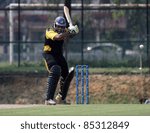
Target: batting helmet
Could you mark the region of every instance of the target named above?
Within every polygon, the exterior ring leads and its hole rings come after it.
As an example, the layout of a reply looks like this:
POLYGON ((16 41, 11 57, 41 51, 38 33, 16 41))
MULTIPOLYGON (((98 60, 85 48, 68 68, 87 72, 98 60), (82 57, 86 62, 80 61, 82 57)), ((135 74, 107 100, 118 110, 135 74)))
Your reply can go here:
POLYGON ((56 26, 66 27, 66 21, 64 17, 60 16, 56 18, 54 24, 56 26))

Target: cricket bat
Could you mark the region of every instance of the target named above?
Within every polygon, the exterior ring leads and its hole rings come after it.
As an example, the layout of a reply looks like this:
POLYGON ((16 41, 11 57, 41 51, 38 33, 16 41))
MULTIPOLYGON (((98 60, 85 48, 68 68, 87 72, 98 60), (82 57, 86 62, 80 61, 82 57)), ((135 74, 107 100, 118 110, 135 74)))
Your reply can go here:
POLYGON ((64 13, 66 17, 67 21, 69 24, 69 26, 73 26, 72 21, 70 15, 69 10, 65 5, 64 8, 64 13))

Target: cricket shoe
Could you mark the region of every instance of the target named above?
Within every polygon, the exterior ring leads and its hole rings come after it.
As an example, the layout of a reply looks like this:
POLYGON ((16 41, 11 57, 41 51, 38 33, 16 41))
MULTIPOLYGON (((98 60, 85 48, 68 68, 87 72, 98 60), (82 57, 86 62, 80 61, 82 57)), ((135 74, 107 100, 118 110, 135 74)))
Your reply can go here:
POLYGON ((45 100, 45 105, 56 105, 56 102, 54 100, 50 99, 49 100, 45 100))
POLYGON ((72 103, 67 102, 66 100, 62 100, 62 95, 59 93, 58 93, 55 99, 57 104, 64 104, 68 105, 72 103))

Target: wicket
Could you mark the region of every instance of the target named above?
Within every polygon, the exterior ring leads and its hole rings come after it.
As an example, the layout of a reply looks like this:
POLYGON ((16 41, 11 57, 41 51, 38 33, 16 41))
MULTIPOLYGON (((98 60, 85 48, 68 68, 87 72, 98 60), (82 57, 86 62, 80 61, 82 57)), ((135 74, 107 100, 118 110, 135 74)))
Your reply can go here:
POLYGON ((84 99, 86 99, 86 104, 90 103, 89 102, 89 66, 87 65, 76 65, 76 104, 79 104, 79 96, 81 100, 81 104, 84 104, 84 99), (86 81, 85 82, 84 77, 86 77, 86 81), (81 86, 79 87, 80 82, 81 82, 81 86), (86 86, 84 86, 84 83, 86 83, 86 86), (86 98, 83 97, 87 96, 86 97, 86 98))

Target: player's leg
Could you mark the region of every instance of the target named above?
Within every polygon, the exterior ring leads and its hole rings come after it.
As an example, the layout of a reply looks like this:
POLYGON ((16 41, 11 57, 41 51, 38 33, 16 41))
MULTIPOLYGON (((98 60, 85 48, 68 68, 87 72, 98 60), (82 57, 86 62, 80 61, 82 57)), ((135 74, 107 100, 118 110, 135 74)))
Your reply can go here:
POLYGON ((46 98, 45 104, 50 104, 54 105, 57 103, 53 100, 54 98, 54 96, 56 89, 59 79, 61 73, 61 69, 60 66, 58 66, 56 61, 55 60, 52 56, 47 54, 45 57, 45 64, 47 69, 49 73, 48 79, 47 82, 46 98))
POLYGON ((62 56, 60 57, 59 58, 59 62, 58 62, 61 67, 61 71, 60 84, 60 88, 59 92, 56 97, 56 102, 58 103, 62 103, 63 101, 62 102, 62 97, 64 97, 64 93, 65 95, 68 91, 66 87, 64 90, 64 84, 65 80, 68 75, 69 71, 68 69, 68 65, 64 57, 62 56))
POLYGON ((69 71, 69 73, 67 77, 66 77, 63 85, 61 89, 62 95, 62 100, 65 100, 69 89, 70 84, 74 76, 74 68, 72 67, 69 71))
POLYGON ((56 97, 57 102, 60 103, 62 100, 62 104, 64 102, 65 103, 66 102, 66 98, 69 88, 71 82, 74 76, 74 68, 72 68, 68 73, 68 67, 67 63, 65 59, 63 59, 63 65, 61 65, 61 70, 63 71, 61 71, 60 86, 60 91, 58 95, 56 97))
POLYGON ((64 88, 64 84, 69 72, 67 63, 64 57, 60 57, 62 58, 58 60, 60 61, 59 64, 61 67, 62 72, 61 70, 60 84, 60 89, 58 95, 57 94, 56 99, 57 103, 61 103, 63 99, 64 100, 65 99, 65 95, 67 95, 68 89, 69 88, 64 88))
POLYGON ((49 100, 53 100, 57 85, 58 81, 59 81, 60 73, 61 70, 59 66, 57 65, 53 65, 50 70, 50 71, 47 82, 47 87, 46 98, 47 102, 49 100))

